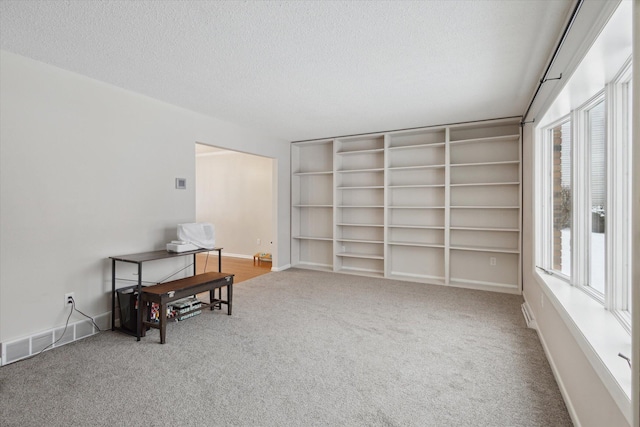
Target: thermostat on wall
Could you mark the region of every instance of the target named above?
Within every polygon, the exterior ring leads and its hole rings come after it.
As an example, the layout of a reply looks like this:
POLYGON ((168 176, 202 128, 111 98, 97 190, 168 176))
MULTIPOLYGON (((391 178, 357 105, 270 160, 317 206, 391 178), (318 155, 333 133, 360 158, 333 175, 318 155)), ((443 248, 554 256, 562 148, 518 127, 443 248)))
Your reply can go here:
POLYGON ((184 178, 176 178, 176 189, 186 189, 186 179, 184 178))

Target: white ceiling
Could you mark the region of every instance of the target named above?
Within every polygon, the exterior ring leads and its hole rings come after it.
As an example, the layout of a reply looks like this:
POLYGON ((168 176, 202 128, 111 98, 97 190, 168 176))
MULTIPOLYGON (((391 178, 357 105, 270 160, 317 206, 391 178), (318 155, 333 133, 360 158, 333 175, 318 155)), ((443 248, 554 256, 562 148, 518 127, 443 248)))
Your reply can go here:
POLYGON ((167 102, 253 128, 289 141, 520 115, 525 111, 573 4, 572 0, 396 1, 92 1, 0 1, 0 32, 1 48, 167 102))

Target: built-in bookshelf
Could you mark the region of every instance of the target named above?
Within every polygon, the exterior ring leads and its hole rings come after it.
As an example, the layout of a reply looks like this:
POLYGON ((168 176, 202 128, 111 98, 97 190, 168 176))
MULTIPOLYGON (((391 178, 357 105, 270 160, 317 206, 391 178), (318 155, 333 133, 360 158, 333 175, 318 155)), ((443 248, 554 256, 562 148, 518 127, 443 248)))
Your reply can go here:
POLYGON ((446 128, 434 128, 425 130, 394 133, 388 136, 387 155, 388 178, 386 183, 387 193, 387 277, 412 280, 422 280, 443 284, 445 280, 444 260, 446 249, 445 245, 446 225, 446 128))
POLYGON ((291 215, 292 231, 292 264, 296 266, 333 271, 333 190, 334 186, 333 165, 333 140, 326 140, 303 144, 293 144, 291 153, 292 159, 292 197, 291 201, 292 209, 291 215))
POLYGON ((517 123, 497 125, 468 125, 451 129, 449 142, 450 158, 450 224, 449 228, 450 246, 449 283, 466 286, 483 287, 499 287, 507 289, 520 289, 520 210, 521 198, 520 175, 520 137, 517 123))
POLYGON ((336 201, 335 214, 334 271, 379 276, 384 277, 384 135, 371 135, 364 137, 341 139, 334 141, 336 186, 334 196, 336 201))
POLYGON ((327 269, 332 271, 516 293, 520 293, 520 242, 521 204, 519 119, 489 121, 409 130, 292 144, 292 265, 302 267, 327 269))

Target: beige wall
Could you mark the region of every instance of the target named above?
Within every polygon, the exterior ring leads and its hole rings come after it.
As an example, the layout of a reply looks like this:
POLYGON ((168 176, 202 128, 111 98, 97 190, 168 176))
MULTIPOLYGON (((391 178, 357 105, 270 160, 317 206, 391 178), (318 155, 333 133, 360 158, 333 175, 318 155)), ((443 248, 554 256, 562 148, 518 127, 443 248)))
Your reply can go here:
POLYGON ((272 252, 273 231, 272 198, 272 175, 273 161, 268 158, 225 150, 211 153, 204 153, 196 155, 196 221, 201 222, 209 222, 215 225, 216 239, 216 246, 224 248, 223 254, 236 255, 251 257, 257 252, 272 252), (261 243, 256 243, 259 238, 261 243))

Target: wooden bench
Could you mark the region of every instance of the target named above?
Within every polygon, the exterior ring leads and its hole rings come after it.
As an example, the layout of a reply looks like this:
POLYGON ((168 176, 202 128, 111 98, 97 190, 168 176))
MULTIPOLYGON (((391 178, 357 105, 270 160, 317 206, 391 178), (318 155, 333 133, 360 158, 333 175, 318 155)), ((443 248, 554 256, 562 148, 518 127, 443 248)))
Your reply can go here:
MULTIPOLYGON (((142 318, 139 328, 141 336, 145 336, 147 326, 160 330, 160 341, 163 345, 166 341, 167 308, 168 304, 177 300, 204 292, 209 291, 209 304, 202 303, 204 307, 210 306, 211 311, 215 308, 221 309, 221 304, 227 304, 228 315, 232 315, 233 274, 214 272, 208 272, 169 282, 143 287, 141 291, 141 297, 142 307, 146 307, 146 313, 142 318), (151 304, 156 302, 159 306, 159 322, 150 321, 151 304), (222 287, 227 287, 227 300, 222 300, 222 287), (215 289, 219 289, 219 297, 215 299, 215 289)), ((202 310, 202 306, 196 310, 202 310)), ((190 314, 187 312, 182 315, 190 314)))

